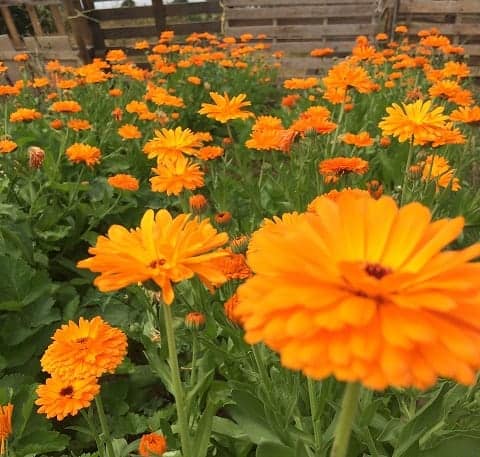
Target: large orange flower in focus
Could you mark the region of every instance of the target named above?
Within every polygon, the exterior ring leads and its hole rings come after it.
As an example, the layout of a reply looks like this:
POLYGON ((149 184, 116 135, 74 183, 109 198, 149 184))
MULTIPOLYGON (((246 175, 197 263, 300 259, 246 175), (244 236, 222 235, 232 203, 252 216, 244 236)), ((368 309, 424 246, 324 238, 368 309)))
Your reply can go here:
POLYGON ((204 186, 204 173, 198 164, 193 163, 182 155, 176 159, 158 163, 157 168, 152 169, 156 175, 149 180, 151 184, 152 191, 157 192, 165 192, 169 195, 179 195, 184 189, 193 190, 204 186))
POLYGON ((311 378, 322 379, 332 375, 343 381, 359 381, 371 389, 383 389, 389 386, 426 388, 434 384, 439 376, 453 378, 461 383, 470 384, 475 383, 475 372, 480 366, 480 263, 469 262, 480 255, 480 243, 458 251, 440 251, 460 235, 464 224, 463 217, 432 222, 429 209, 415 202, 399 209, 392 197, 372 198, 356 198, 346 194, 336 201, 326 198, 316 202, 316 213, 305 213, 266 224, 253 235, 247 255, 247 260, 255 275, 238 288, 239 301, 236 314, 243 322, 247 341, 253 344, 262 341, 281 354, 282 365, 292 369, 301 370, 311 378))
POLYGON ((235 119, 246 119, 255 115, 251 112, 247 111, 242 111, 243 108, 252 104, 248 101, 245 101, 247 95, 243 94, 240 94, 231 98, 225 92, 223 96, 215 92, 210 92, 210 96, 215 103, 214 104, 202 103, 201 108, 198 112, 199 114, 203 114, 222 123, 225 123, 230 120, 235 119))
POLYGON ((224 283, 226 278, 216 265, 215 259, 228 255, 225 251, 216 249, 228 242, 228 234, 218 233, 207 219, 200 222, 197 218, 190 220, 190 214, 181 214, 173 219, 167 210, 161 209, 155 215, 152 210, 148 210, 143 217, 139 228, 130 231, 119 225, 113 225, 108 232, 108 236, 98 237, 96 246, 89 249, 91 257, 81 261, 76 265, 81 268, 87 268, 100 274, 93 282, 103 292, 114 291, 130 285, 153 280, 162 290, 163 301, 170 305, 175 297, 171 282, 179 282, 197 275, 208 286, 224 283))
POLYGON ((160 130, 155 130, 155 137, 146 143, 143 150, 148 156, 150 158, 157 158, 161 160, 178 158, 182 156, 183 154, 192 155, 196 154, 198 148, 202 146, 202 141, 197 134, 186 128, 178 127, 175 129, 168 129, 164 128, 160 130))
POLYGON ((58 329, 52 337, 53 341, 45 352, 41 360, 42 369, 54 376, 59 376, 69 379, 88 377, 99 377, 108 372, 113 373, 118 365, 122 362, 127 350, 127 339, 125 334, 119 329, 112 327, 98 316, 89 321, 81 317, 78 325, 72 321, 58 329))

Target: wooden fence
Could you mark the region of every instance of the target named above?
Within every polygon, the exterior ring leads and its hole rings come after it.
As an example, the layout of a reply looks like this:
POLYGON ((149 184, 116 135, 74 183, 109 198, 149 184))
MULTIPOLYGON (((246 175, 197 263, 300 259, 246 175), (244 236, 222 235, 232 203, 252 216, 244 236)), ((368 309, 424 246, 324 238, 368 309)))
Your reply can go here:
POLYGON ((435 28, 439 30, 441 34, 448 36, 453 43, 464 47, 474 76, 480 76, 480 0, 400 0, 398 5, 397 22, 409 26, 410 39, 414 40, 418 38, 416 34, 421 30, 435 28))
POLYGON ((283 70, 287 75, 314 74, 331 65, 332 58, 319 59, 309 56, 310 51, 316 48, 333 48, 335 58, 347 55, 351 50, 357 36, 366 35, 372 38, 378 31, 382 31, 388 26, 392 16, 393 2, 373 0, 300 0, 294 3, 289 0, 224 0, 225 14, 225 32, 230 35, 239 36, 244 33, 259 34, 266 34, 272 45, 272 49, 285 51, 286 56, 283 62, 283 70))

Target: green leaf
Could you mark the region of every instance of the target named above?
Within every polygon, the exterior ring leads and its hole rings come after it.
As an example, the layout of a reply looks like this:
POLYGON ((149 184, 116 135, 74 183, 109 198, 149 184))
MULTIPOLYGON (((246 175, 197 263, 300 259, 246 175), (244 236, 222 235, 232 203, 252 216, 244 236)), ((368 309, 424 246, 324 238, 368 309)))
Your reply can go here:
POLYGON ((256 457, 297 457, 293 449, 278 443, 274 442, 261 442, 258 446, 256 452, 256 457))
POLYGON ((209 398, 205 409, 200 419, 194 442, 194 446, 196 457, 206 457, 210 440, 211 433, 212 427, 212 423, 213 417, 216 411, 217 407, 214 401, 209 398))
POLYGON ((217 416, 214 416, 212 423, 212 432, 232 438, 236 440, 242 440, 247 438, 247 436, 241 428, 234 422, 228 419, 217 416))
POLYGON ((416 456, 421 457, 451 457, 455 456, 464 457, 478 457, 480 448, 480 437, 476 436, 455 436, 441 442, 433 448, 421 452, 416 456))
POLYGON ((65 449, 69 441, 67 436, 55 431, 47 431, 44 430, 40 431, 36 431, 24 436, 22 440, 15 446, 15 451, 18 456, 25 455, 32 453, 38 454, 61 451, 65 449))

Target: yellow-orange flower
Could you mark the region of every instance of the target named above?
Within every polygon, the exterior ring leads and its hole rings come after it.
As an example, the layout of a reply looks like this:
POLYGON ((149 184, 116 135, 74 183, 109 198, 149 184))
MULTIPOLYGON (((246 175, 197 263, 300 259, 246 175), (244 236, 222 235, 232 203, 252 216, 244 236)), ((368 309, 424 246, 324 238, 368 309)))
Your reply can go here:
POLYGON ((323 57, 334 53, 334 50, 331 48, 317 48, 315 49, 314 49, 310 52, 310 56, 315 57, 323 57))
POLYGON ((140 456, 145 457, 158 457, 163 455, 167 449, 167 443, 165 438, 163 435, 156 433, 150 433, 142 436, 140 440, 139 447, 138 451, 140 456))
POLYGON ((118 128, 118 134, 124 139, 137 139, 142 137, 142 135, 140 131, 137 126, 130 124, 125 124, 118 128))
POLYGON ((448 116, 443 114, 444 108, 440 106, 432 109, 432 101, 427 101, 418 100, 411 104, 402 104, 402 107, 395 103, 390 107, 386 108, 388 115, 383 118, 379 125, 384 135, 390 135, 398 137, 398 141, 403 142, 413 140, 413 144, 423 144, 427 141, 431 140, 433 134, 439 129, 444 128, 448 116))
POLYGON ((84 162, 87 166, 92 166, 100 162, 101 152, 99 148, 90 145, 79 143, 75 143, 66 149, 66 154, 71 162, 75 163, 79 163, 84 162))
POLYGON ((7 405, 0 406, 0 456, 4 455, 6 451, 6 443, 7 439, 12 432, 12 418, 13 408, 14 408, 12 404, 8 403, 7 405))
POLYGON ((339 177, 351 173, 361 175, 365 174, 368 171, 369 167, 368 161, 362 159, 358 157, 339 157, 341 156, 321 161, 318 166, 319 172, 324 178, 326 183, 333 183, 338 181, 339 177))
POLYGON ((289 89, 309 89, 315 87, 318 83, 318 79, 314 77, 310 77, 308 78, 294 78, 285 80, 283 84, 284 88, 289 89))
POLYGON ((160 160, 171 159, 181 157, 183 154, 192 155, 196 154, 197 150, 202 144, 202 140, 193 132, 187 128, 178 127, 175 129, 167 129, 155 130, 155 137, 146 143, 143 149, 149 158, 157 158, 160 160))
POLYGON ((73 416, 77 414, 79 410, 86 408, 90 405, 95 396, 99 393, 100 387, 96 377, 80 378, 64 378, 55 376, 47 379, 45 384, 41 385, 37 388, 38 399, 34 403, 39 406, 38 413, 46 414, 47 418, 56 417, 59 421, 70 415, 73 416))
POLYGON ((188 82, 194 85, 200 85, 202 81, 201 78, 194 76, 189 76, 187 79, 188 82))
POLYGON ((190 214, 182 214, 173 219, 168 211, 161 209, 156 214, 150 209, 144 214, 139 228, 129 231, 124 226, 115 225, 109 228, 108 237, 102 236, 98 237, 96 246, 89 249, 91 257, 79 262, 77 266, 102 274, 94 279, 94 284, 103 292, 114 291, 130 285, 153 280, 162 290, 163 301, 168 304, 173 303, 174 295, 172 282, 179 282, 197 275, 206 285, 223 283, 226 279, 213 261, 218 258, 227 255, 223 250, 216 250, 228 241, 228 234, 217 232, 208 220, 200 221, 196 218, 190 220, 190 214))
POLYGON ((185 189, 194 190, 204 185, 204 172, 200 168, 198 164, 193 163, 184 156, 180 156, 174 159, 171 159, 158 163, 157 168, 152 169, 156 176, 150 178, 151 187, 153 192, 165 192, 169 195, 179 195, 185 189))
POLYGON ((127 174, 116 174, 116 175, 109 177, 107 181, 109 185, 115 188, 124 190, 135 191, 139 189, 139 183, 138 179, 131 175, 127 174))
POLYGON ((423 166, 422 175, 422 181, 426 182, 434 180, 436 184, 436 189, 437 193, 441 188, 451 188, 452 191, 456 192, 461 188, 458 177, 454 177, 456 170, 451 168, 448 160, 444 157, 437 155, 428 155, 422 165, 423 166))
POLYGON ((88 120, 80 119, 71 119, 67 122, 67 126, 73 130, 78 131, 87 130, 91 128, 92 126, 88 120))
POLYGON ((110 62, 119 62, 123 61, 127 59, 127 56, 123 50, 119 49, 113 49, 108 51, 106 56, 105 59, 110 62))
POLYGON ((450 120, 455 122, 472 123, 480 123, 480 106, 475 106, 469 107, 470 106, 460 107, 450 113, 450 120))
POLYGON ((189 205, 192 211, 195 212, 201 212, 206 206, 208 202, 207 201, 206 197, 202 194, 196 194, 189 197, 189 205))
POLYGON ((50 109, 53 111, 57 112, 70 113, 76 113, 81 111, 82 109, 81 105, 78 102, 70 100, 66 100, 64 101, 59 101, 52 104, 50 109))
POLYGON ((238 288, 239 300, 236 315, 243 321, 247 341, 252 344, 262 341, 280 353, 282 364, 288 368, 301 370, 309 377, 320 379, 333 375, 344 381, 359 381, 371 389, 383 389, 389 386, 426 388, 434 384, 439 376, 452 378, 464 384, 475 383, 475 372, 480 366, 480 263, 469 262, 480 255, 480 243, 458 251, 440 251, 460 235, 465 221, 460 217, 432 222, 430 210, 417 202, 399 209, 391 197, 356 199, 345 195, 334 202, 326 197, 317 212, 298 215, 293 223, 279 221, 266 225, 253 235, 247 260, 255 275, 238 288))
POLYGON ((0 154, 6 154, 14 151, 17 147, 18 146, 14 141, 6 139, 2 139, 4 140, 0 140, 0 154))
POLYGON ((10 122, 26 122, 31 121, 42 118, 42 114, 34 109, 24 108, 20 108, 13 112, 11 113, 9 118, 10 122))
POLYGON ((347 144, 353 145, 357 147, 368 147, 374 144, 374 140, 370 136, 369 132, 361 132, 357 134, 347 133, 342 136, 342 141, 347 144))
POLYGON ((229 321, 230 320, 233 324, 241 324, 240 320, 238 318, 235 313, 237 307, 239 302, 237 293, 234 293, 224 304, 224 311, 225 315, 229 321))
POLYGON ((222 123, 225 123, 230 120, 235 119, 246 119, 255 115, 251 112, 247 111, 242 111, 243 108, 252 104, 246 100, 246 94, 240 94, 231 98, 231 100, 225 92, 223 96, 215 92, 210 92, 210 97, 214 100, 215 104, 202 103, 201 108, 198 112, 218 121, 222 123))
POLYGON ((61 377, 68 379, 95 377, 99 377, 106 373, 113 373, 125 356, 127 348, 127 339, 125 334, 119 329, 112 327, 98 316, 88 321, 81 316, 78 325, 71 320, 55 332, 52 338, 53 342, 46 350, 41 360, 42 369, 54 377, 61 377))

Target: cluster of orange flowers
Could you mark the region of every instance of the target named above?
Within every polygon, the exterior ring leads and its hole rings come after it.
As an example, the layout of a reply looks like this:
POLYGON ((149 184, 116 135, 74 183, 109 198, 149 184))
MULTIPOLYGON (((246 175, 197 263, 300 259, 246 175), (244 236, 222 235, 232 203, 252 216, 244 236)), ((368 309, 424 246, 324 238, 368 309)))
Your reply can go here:
POLYGON ((97 316, 90 320, 80 318, 78 325, 71 321, 58 329, 52 337, 53 341, 46 350, 41 360, 42 369, 51 375, 44 384, 40 385, 37 389, 38 398, 35 403, 40 406, 37 412, 46 414, 47 418, 55 417, 59 420, 63 420, 66 416, 76 415, 78 411, 89 406, 94 398, 100 392, 99 378, 105 373, 113 373, 118 365, 122 362, 127 350, 127 339, 125 334, 119 329, 112 327, 97 316))

